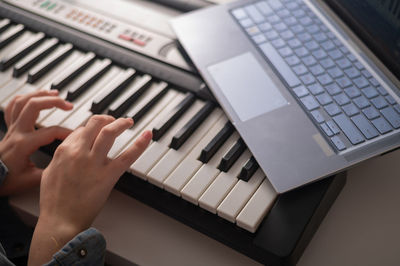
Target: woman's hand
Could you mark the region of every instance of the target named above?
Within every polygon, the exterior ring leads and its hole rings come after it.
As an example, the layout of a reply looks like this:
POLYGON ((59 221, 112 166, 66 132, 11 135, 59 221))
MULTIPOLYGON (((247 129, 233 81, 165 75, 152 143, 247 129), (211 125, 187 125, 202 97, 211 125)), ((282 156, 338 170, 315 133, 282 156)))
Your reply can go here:
POLYGON ((112 189, 120 177, 142 153, 148 145, 152 137, 151 131, 145 131, 128 149, 113 160, 109 159, 107 155, 117 137, 125 130, 133 125, 132 119, 122 118, 116 120, 110 116, 100 115, 94 115, 84 127, 79 128, 68 136, 65 140, 57 149, 51 162, 44 172, 41 183, 40 200, 40 214, 32 242, 30 253, 30 265, 38 265, 49 261, 52 255, 80 232, 89 228, 105 203, 112 189))
POLYGON ((64 110, 68 110, 72 109, 72 104, 58 97, 58 91, 50 90, 52 91, 38 91, 21 96, 16 96, 8 105, 4 111, 4 118, 8 129, 6 134, 0 144, 0 157, 7 167, 9 172, 4 182, 0 187, 0 196, 15 194, 26 190, 40 184, 41 176, 43 170, 36 167, 30 160, 31 155, 42 146, 49 144, 56 139, 64 140, 71 132, 70 130, 56 126, 35 130, 35 123, 41 110, 48 109, 56 107, 64 110))

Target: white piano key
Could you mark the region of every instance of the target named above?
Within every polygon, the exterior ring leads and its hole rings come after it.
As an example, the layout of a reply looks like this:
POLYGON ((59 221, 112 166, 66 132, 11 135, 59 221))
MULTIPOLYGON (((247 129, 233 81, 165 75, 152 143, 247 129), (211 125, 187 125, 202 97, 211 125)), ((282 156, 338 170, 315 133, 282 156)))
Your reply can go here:
POLYGON ((243 165, 251 156, 250 152, 247 149, 238 159, 231 168, 228 172, 221 172, 200 198, 199 201, 199 206, 215 214, 217 212, 217 208, 236 183, 239 181, 237 177, 243 165))
MULTIPOLYGON (((12 87, 12 86, 8 89, 6 94, 6 90, 4 87, 4 95, 9 94, 5 97, 0 98, 1 107, 4 108, 12 98, 16 95, 21 95, 29 93, 35 91, 43 89, 50 89, 49 84, 46 85, 51 79, 55 77, 58 73, 64 69, 80 56, 80 52, 75 51, 67 58, 62 62, 43 76, 41 79, 37 80, 34 84, 30 84, 25 82, 23 86, 17 89, 12 87), (9 90, 12 93, 8 93, 9 90)), ((26 74, 17 79, 26 79, 27 74, 26 74)))
MULTIPOLYGON (((147 178, 147 174, 151 169, 159 160, 169 149, 169 144, 174 134, 184 125, 203 107, 205 103, 201 101, 197 100, 165 134, 159 141, 151 143, 149 147, 145 151, 131 167, 132 173, 143 178, 147 178)), ((167 115, 168 111, 167 109, 158 119, 154 120, 152 124, 147 127, 151 131, 153 126, 163 119, 163 117, 167 115)), ((169 105, 169 110, 173 109, 180 101, 175 101, 169 105)))
MULTIPOLYGON (((163 182, 169 175, 185 157, 190 151, 201 139, 217 121, 220 116, 222 115, 222 111, 219 109, 215 109, 196 130, 182 146, 177 150, 170 148, 168 151, 151 170, 148 174, 148 181, 160 187, 164 186, 163 182)), ((173 181, 170 182, 173 183, 173 181)), ((173 191, 173 189, 170 190, 173 191)))
MULTIPOLYGON (((19 46, 23 44, 32 37, 33 33, 29 32, 25 32, 18 38, 4 47, 0 50, 0 60, 1 60, 13 51, 19 46)), ((12 69, 9 69, 3 72, 0 72, 0 88, 2 87, 12 79, 12 69)))
MULTIPOLYGON (((135 123, 133 127, 125 131, 117 138, 108 155, 109 158, 114 158, 131 145, 133 139, 140 135, 143 130, 159 113, 163 111, 166 106, 178 95, 178 92, 170 90, 164 96, 153 108, 142 117, 142 119, 135 123)), ((129 113, 129 108, 128 111, 129 113)))
POLYGON ((7 82, 5 86, 0 89, 1 90, 0 99, 1 106, 3 109, 7 106, 8 102, 5 102, 9 97, 18 91, 21 87, 25 85, 27 78, 26 76, 22 76, 22 77, 9 80, 9 82, 7 82))
POLYGON ((17 25, 15 25, 11 26, 5 30, 5 31, 0 34, 0 48, 5 46, 7 44, 5 43, 11 42, 11 39, 14 39, 21 34, 23 34, 24 26, 25 25, 19 24, 17 25))
POLYGON ((237 216, 242 209, 260 185, 263 180, 265 176, 261 169, 258 169, 253 175, 248 182, 242 181, 244 180, 239 180, 234 187, 227 196, 217 208, 217 212, 219 216, 233 223, 234 223, 237 216))
MULTIPOLYGON (((49 114, 46 116, 44 112, 43 116, 39 117, 38 122, 39 125, 44 127, 48 127, 56 125, 60 125, 72 112, 72 110, 70 111, 65 111, 60 109, 54 108, 51 110, 47 110, 45 111, 49 114)), ((73 87, 79 84, 81 84, 82 79, 86 79, 87 75, 92 73, 93 69, 95 69, 103 63, 99 60, 98 60, 93 63, 93 65, 88 67, 87 69, 82 72, 81 76, 72 81, 68 86, 68 88, 73 87)), ((65 87, 59 95, 61 98, 66 99, 66 97, 68 93, 68 89, 66 88, 65 87)), ((92 92, 88 95, 91 95, 96 92, 93 90, 89 90, 92 92)))
MULTIPOLYGON (((47 90, 51 90, 54 82, 64 78, 65 76, 70 74, 78 66, 84 61, 86 60, 87 55, 83 54, 80 54, 74 61, 74 62, 63 69, 59 71, 57 75, 50 79, 48 83, 44 85, 42 89, 47 90)), ((43 110, 41 111, 37 120, 40 123, 48 116, 54 111, 57 109, 55 108, 51 108, 53 109, 49 109, 43 110)), ((67 95, 67 89, 62 89, 58 96, 64 99, 65 99, 67 95)), ((94 53, 88 53, 91 57, 94 53)))
POLYGON ((273 205, 276 198, 277 194, 270 183, 266 177, 262 184, 258 188, 254 194, 239 214, 236 219, 236 224, 240 227, 254 233, 262 221, 273 205))
MULTIPOLYGON (((73 102, 74 106, 73 110, 66 111, 59 109, 55 109, 51 114, 41 121, 38 122, 39 126, 47 127, 54 125, 60 125, 66 119, 86 101, 87 101, 89 97, 95 95, 97 91, 93 89, 96 84, 96 81, 93 85, 84 92, 73 102)), ((93 66, 90 67, 83 73, 81 78, 77 79, 70 84, 68 88, 81 84, 81 79, 86 78, 86 74, 92 74, 89 72, 102 65, 102 61, 98 60, 98 61, 94 62, 93 66)), ((111 79, 116 73, 116 69, 114 69, 114 72, 109 75, 107 80, 111 79)), ((106 72, 103 76, 104 77, 108 76, 106 72)), ((66 93, 63 94, 69 93, 65 88, 66 93)), ((102 80, 101 76, 98 81, 102 80)))
POLYGON ((222 157, 239 138, 238 132, 234 132, 220 148, 207 164, 205 164, 201 167, 184 187, 181 191, 182 198, 196 205, 198 204, 198 200, 204 192, 214 180, 221 172, 217 167, 222 157))
POLYGON ((218 120, 208 131, 206 135, 196 145, 164 182, 164 189, 180 197, 180 192, 183 187, 197 171, 203 164, 198 158, 200 154, 202 149, 215 137, 215 133, 222 129, 227 121, 228 121, 227 117, 223 115, 218 120))
POLYGON ((92 91, 96 91, 96 93, 85 99, 79 102, 80 105, 74 106, 74 110, 71 115, 60 124, 60 126, 73 130, 86 123, 86 121, 94 114, 90 110, 92 103, 93 99, 97 96, 97 92, 100 92, 108 86, 113 83, 113 81, 124 71, 118 67, 112 67, 108 72, 93 85, 92 91))

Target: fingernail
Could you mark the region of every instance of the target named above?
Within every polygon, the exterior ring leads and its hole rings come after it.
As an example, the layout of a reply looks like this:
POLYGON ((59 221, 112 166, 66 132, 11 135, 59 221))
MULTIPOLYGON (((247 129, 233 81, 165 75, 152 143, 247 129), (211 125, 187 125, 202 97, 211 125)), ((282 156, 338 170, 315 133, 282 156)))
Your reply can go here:
POLYGON ((53 90, 51 90, 48 92, 54 95, 58 95, 59 93, 59 91, 57 90, 51 89, 53 90))
POLYGON ((142 133, 142 137, 146 138, 147 139, 151 139, 152 137, 152 132, 149 130, 147 130, 142 133))
POLYGON ((71 102, 65 101, 67 107, 69 108, 73 108, 73 104, 71 102))

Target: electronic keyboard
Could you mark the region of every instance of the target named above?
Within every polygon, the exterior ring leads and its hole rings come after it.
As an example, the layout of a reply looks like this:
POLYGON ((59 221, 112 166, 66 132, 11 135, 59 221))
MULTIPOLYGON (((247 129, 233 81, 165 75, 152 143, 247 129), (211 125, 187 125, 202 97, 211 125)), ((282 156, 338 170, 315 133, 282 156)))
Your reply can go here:
MULTIPOLYGON (((283 194, 277 194, 242 139, 189 63, 178 53, 176 40, 158 33, 150 31, 84 7, 61 1, 38 0, 20 1, 13 0, 0 2, 0 104, 2 111, 14 96, 39 90, 55 89, 61 91, 59 95, 74 104, 74 109, 70 111, 51 109, 42 111, 37 121, 37 127, 62 126, 73 130, 82 125, 94 114, 107 114, 116 117, 132 117, 136 124, 117 138, 108 156, 113 159, 130 146, 144 130, 153 130, 153 140, 147 149, 122 177, 115 187, 121 191, 262 263, 270 265, 288 265, 295 264, 345 183, 345 172, 283 194)), ((54 152, 56 144, 43 148, 49 152, 54 152)))

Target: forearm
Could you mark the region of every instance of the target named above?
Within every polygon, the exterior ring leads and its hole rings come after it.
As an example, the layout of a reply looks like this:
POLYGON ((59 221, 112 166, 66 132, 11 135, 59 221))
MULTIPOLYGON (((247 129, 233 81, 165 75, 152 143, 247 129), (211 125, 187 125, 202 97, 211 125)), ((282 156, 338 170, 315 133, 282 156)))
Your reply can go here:
POLYGON ((60 223, 56 221, 52 221, 46 218, 40 217, 36 226, 34 234, 32 240, 30 249, 28 265, 31 266, 42 265, 48 262, 52 259, 53 254, 60 250, 63 246, 75 237, 80 231, 64 223, 60 223))

